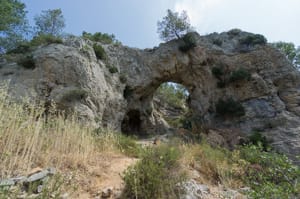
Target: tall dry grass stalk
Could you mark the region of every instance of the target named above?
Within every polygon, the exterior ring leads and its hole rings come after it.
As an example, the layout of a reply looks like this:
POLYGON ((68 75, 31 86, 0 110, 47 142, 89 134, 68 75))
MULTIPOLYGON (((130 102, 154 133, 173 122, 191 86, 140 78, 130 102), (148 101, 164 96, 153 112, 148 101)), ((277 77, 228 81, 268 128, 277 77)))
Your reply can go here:
POLYGON ((58 115, 48 118, 46 122, 44 117, 40 117, 45 110, 41 107, 37 106, 12 103, 6 96, 4 92, 0 92, 0 179, 19 175, 23 174, 36 167, 54 167, 58 169, 84 167, 91 158, 100 153, 117 151, 117 135, 109 131, 96 135, 91 127, 82 125, 74 115, 67 119, 62 115, 58 115))

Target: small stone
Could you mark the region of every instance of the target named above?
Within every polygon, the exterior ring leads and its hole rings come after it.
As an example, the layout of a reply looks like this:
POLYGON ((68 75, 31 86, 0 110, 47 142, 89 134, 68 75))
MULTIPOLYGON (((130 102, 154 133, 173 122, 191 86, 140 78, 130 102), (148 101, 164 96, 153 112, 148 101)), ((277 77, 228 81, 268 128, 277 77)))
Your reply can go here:
POLYGON ((60 198, 61 199, 68 199, 69 198, 69 194, 67 193, 65 193, 61 195, 60 198))
POLYGON ((112 187, 108 187, 104 189, 103 189, 101 194, 101 198, 110 198, 111 197, 113 192, 113 188, 112 187))
POLYGON ((41 193, 43 189, 43 185, 38 185, 37 188, 37 193, 41 193))

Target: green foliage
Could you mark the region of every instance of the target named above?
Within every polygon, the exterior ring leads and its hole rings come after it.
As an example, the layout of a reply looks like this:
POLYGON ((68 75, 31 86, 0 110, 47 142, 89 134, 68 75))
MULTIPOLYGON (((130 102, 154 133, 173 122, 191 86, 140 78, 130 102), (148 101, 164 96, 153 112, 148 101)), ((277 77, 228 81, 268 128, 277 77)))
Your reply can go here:
POLYGON ((218 46, 222 46, 223 41, 221 39, 217 38, 213 40, 213 44, 218 46))
POLYGON ((250 80, 251 76, 251 75, 248 71, 243 68, 240 68, 232 72, 231 73, 229 79, 230 82, 234 82, 244 80, 250 80))
POLYGON ((7 54, 24 54, 29 52, 33 50, 37 47, 41 45, 48 45, 54 43, 61 44, 63 43, 62 38, 51 35, 50 35, 41 34, 34 37, 33 38, 30 42, 26 41, 23 42, 18 45, 14 49, 7 51, 7 54))
POLYGON ((224 75, 224 71, 223 67, 219 66, 216 66, 212 68, 212 73, 216 78, 220 80, 223 75, 224 75))
POLYGON ((35 62, 32 55, 27 55, 27 56, 20 58, 17 63, 27 69, 34 69, 36 67, 35 62))
POLYGON ((195 47, 196 47, 196 40, 192 34, 190 33, 185 34, 182 38, 182 42, 183 40, 184 44, 179 46, 179 50, 183 52, 186 52, 195 47))
POLYGON ((61 38, 57 36, 54 36, 50 34, 40 34, 36 36, 31 40, 30 45, 34 47, 41 45, 48 45, 53 43, 62 44, 63 42, 61 38))
POLYGON ((155 94, 155 96, 161 100, 161 101, 165 102, 169 105, 174 107, 181 108, 185 106, 186 100, 188 96, 188 92, 184 86, 177 84, 171 83, 173 84, 167 83, 163 83, 157 90, 155 94))
POLYGON ((119 78, 121 83, 125 84, 127 81, 127 76, 125 74, 121 74, 119 78))
POLYGON ((126 136, 122 134, 120 134, 117 138, 117 146, 122 153, 130 157, 136 157, 136 158, 140 156, 143 150, 140 145, 139 146, 136 142, 136 139, 132 137, 126 136))
POLYGON ((9 50, 5 53, 9 54, 13 54, 26 53, 30 51, 31 50, 31 46, 30 42, 25 42, 25 41, 23 42, 18 45, 17 46, 16 48, 9 50))
POLYGON ((28 23, 26 19, 26 17, 25 4, 21 2, 18 0, 0 0, 0 53, 4 53, 5 51, 10 50, 14 48, 19 44, 24 41, 24 34, 28 32, 28 23))
POLYGON ((54 10, 48 9, 50 10, 46 10, 42 11, 42 13, 34 18, 37 31, 38 34, 42 34, 55 36, 59 36, 62 32, 65 26, 65 20, 62 13, 61 9, 52 9, 54 10))
POLYGON ((268 152, 264 151, 262 146, 256 146, 252 145, 248 146, 245 146, 240 149, 241 158, 243 158, 251 164, 246 168, 248 174, 244 176, 243 179, 251 188, 249 195, 253 198, 257 199, 264 198, 291 198, 291 196, 299 197, 300 189, 300 168, 295 165, 284 155, 279 154, 274 152, 268 152))
POLYGON ((86 96, 87 98, 87 91, 86 91, 82 89, 71 89, 73 90, 68 90, 68 91, 64 93, 61 99, 63 101, 70 102, 78 100, 81 100, 85 98, 86 96))
POLYGON ((133 92, 133 89, 129 86, 127 85, 124 90, 123 93, 123 97, 126 99, 131 96, 132 96, 133 92))
POLYGON ((104 44, 108 44, 117 43, 118 41, 116 39, 114 34, 109 34, 105 33, 97 32, 93 34, 83 31, 82 36, 83 38, 88 39, 95 42, 100 42, 104 44))
POLYGON ((268 141, 266 140, 268 139, 259 132, 255 132, 253 133, 248 137, 249 139, 249 144, 251 144, 257 146, 261 146, 264 151, 268 151, 272 148, 271 147, 268 141))
POLYGON ((118 73, 118 68, 114 66, 110 65, 106 66, 108 67, 110 73, 115 74, 113 73, 118 73))
POLYGON ((251 76, 251 74, 246 69, 242 68, 237 69, 230 72, 228 71, 229 70, 225 71, 223 66, 221 65, 217 66, 214 66, 211 70, 213 75, 219 80, 217 83, 218 88, 223 88, 229 83, 245 80, 250 80, 251 76))
POLYGON ((219 81, 217 83, 217 87, 220 88, 224 88, 226 86, 227 80, 227 75, 224 69, 223 65, 218 65, 220 66, 215 66, 211 69, 212 73, 219 81))
POLYGON ((136 165, 129 167, 124 173, 123 179, 125 183, 124 195, 122 196, 125 198, 131 198, 150 199, 155 198, 159 199, 168 198, 178 198, 178 193, 176 190, 176 185, 181 182, 182 182, 184 178, 182 173, 178 171, 178 160, 180 156, 179 150, 172 146, 165 145, 161 145, 156 148, 147 148, 142 155, 141 160, 136 163, 136 165))
POLYGON ((265 45, 267 43, 267 39, 262 35, 258 34, 252 34, 250 35, 249 35, 239 40, 240 44, 245 45, 248 47, 250 47, 256 45, 265 45))
POLYGON ((190 24, 188 15, 187 15, 186 11, 184 11, 180 14, 177 12, 172 12, 169 8, 167 11, 167 16, 164 17, 162 21, 158 21, 157 25, 158 27, 157 31, 159 34, 160 38, 164 41, 169 41, 176 38, 179 39, 188 32, 192 29, 190 24))
POLYGON ((235 36, 239 35, 242 31, 239 29, 230 29, 232 30, 228 31, 228 34, 231 36, 235 36))
POLYGON ((21 2, 18 0, 0 0, 0 32, 9 30, 14 26, 23 25, 25 21, 26 12, 25 9, 25 4, 21 2))
POLYGON ((235 116, 239 117, 244 115, 245 113, 244 106, 243 108, 242 104, 237 101, 236 102, 233 98, 229 98, 225 100, 221 99, 220 98, 216 105, 216 112, 221 115, 224 116, 235 116))
POLYGON ((293 43, 283 42, 276 42, 271 44, 272 46, 278 49, 285 54, 288 59, 294 64, 294 66, 299 68, 300 64, 300 47, 296 48, 294 44, 293 43))
POLYGON ((101 45, 95 44, 94 43, 93 47, 95 54, 98 59, 105 60, 107 59, 106 53, 104 49, 101 45))

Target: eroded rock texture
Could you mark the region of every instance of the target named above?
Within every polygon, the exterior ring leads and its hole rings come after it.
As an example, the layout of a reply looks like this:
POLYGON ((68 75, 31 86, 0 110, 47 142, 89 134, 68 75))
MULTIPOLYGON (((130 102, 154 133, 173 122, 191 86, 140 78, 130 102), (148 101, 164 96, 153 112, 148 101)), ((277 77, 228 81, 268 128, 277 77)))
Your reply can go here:
POLYGON ((103 126, 116 129, 128 133, 148 134, 153 133, 162 133, 168 126, 153 109, 153 94, 162 83, 171 81, 184 85, 190 93, 189 104, 195 123, 212 127, 241 129, 244 133, 248 134, 254 131, 259 131, 269 138, 277 149, 287 154, 293 158, 300 153, 300 74, 279 51, 267 45, 260 45, 246 46, 240 44, 240 40, 252 34, 238 31, 227 32, 200 37, 197 33, 192 33, 198 42, 196 47, 184 53, 178 50, 183 41, 175 40, 162 44, 158 47, 143 50, 131 48, 120 45, 102 45, 105 49, 108 59, 104 61, 97 59, 92 48, 92 42, 77 38, 68 39, 63 44, 53 44, 41 47, 33 52, 33 57, 37 67, 33 69, 26 69, 18 64, 2 59, 0 74, 1 83, 8 82, 9 93, 18 98, 25 96, 36 100, 55 101, 60 108, 76 110, 82 117, 87 118, 96 126, 103 126), (220 99, 230 99, 241 102, 245 110, 245 115, 237 117, 220 116, 216 111, 216 105, 220 99), (251 76, 246 79, 230 80, 230 75, 241 68, 246 70, 251 76), (222 68, 223 74, 217 78, 212 72, 213 67, 222 68), (112 67, 119 70, 112 73, 112 67), (226 79, 225 84, 220 84, 226 79))

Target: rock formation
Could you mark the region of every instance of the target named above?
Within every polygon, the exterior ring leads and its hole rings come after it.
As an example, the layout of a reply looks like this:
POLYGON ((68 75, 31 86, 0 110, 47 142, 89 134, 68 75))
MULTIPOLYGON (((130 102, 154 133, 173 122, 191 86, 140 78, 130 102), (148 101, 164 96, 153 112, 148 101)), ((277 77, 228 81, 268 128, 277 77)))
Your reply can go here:
POLYGON ((166 129, 167 125, 156 113, 153 109, 153 94, 162 83, 171 81, 184 85, 190 93, 189 104, 195 124, 204 125, 211 127, 240 129, 246 134, 256 131, 262 132, 273 144, 278 150, 287 154, 295 160, 295 155, 300 155, 300 74, 285 57, 281 52, 268 45, 259 45, 241 44, 242 40, 254 34, 234 30, 219 34, 215 33, 205 36, 200 36, 196 33, 190 33, 196 40, 196 47, 186 52, 179 50, 182 40, 174 40, 161 44, 155 48, 142 50, 114 44, 110 45, 102 45, 106 51, 107 57, 105 61, 97 59, 93 50, 93 42, 75 37, 64 40, 64 44, 52 44, 40 47, 32 52, 35 67, 28 69, 6 58, 2 58, 0 69, 0 81, 2 85, 8 85, 9 94, 18 99, 25 97, 45 102, 54 101, 60 109, 77 111, 81 117, 89 120, 96 126, 101 126, 121 130, 126 133, 150 134, 161 133, 166 129), (229 99, 240 102, 244 109, 245 114, 234 116, 219 115, 216 110, 216 106, 220 101, 229 99), (233 73, 242 70, 250 74, 248 78, 232 77, 233 73), (213 68, 221 70, 219 74, 214 74, 213 68))

